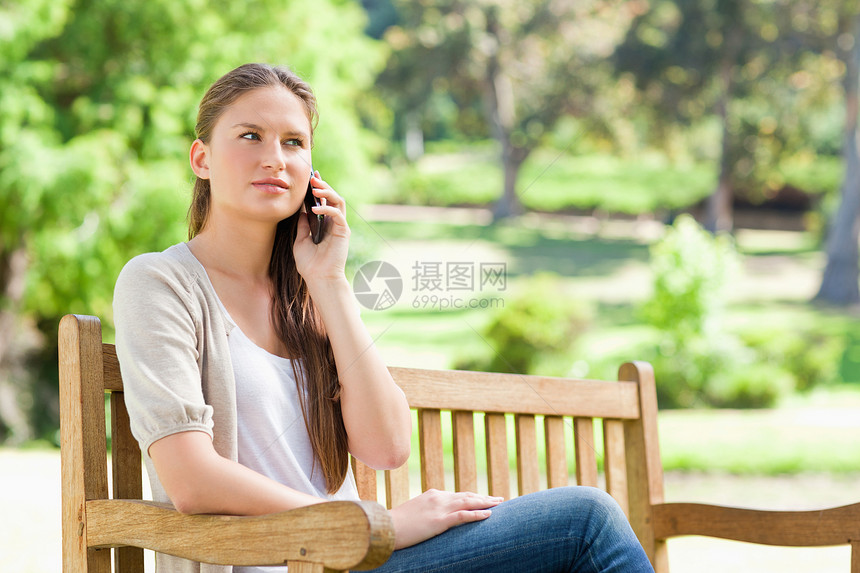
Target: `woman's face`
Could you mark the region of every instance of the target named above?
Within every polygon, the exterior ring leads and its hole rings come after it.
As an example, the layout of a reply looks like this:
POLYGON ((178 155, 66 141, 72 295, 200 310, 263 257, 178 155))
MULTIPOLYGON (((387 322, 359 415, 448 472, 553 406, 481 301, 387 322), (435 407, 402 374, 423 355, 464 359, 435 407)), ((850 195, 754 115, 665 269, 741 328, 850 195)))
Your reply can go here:
POLYGON ((268 87, 253 90, 241 96, 223 112, 215 125, 209 142, 195 141, 191 149, 192 168, 199 177, 211 180, 210 220, 223 216, 265 222, 276 222, 290 216, 300 209, 307 187, 311 170, 311 128, 304 104, 296 95, 282 87, 268 87))

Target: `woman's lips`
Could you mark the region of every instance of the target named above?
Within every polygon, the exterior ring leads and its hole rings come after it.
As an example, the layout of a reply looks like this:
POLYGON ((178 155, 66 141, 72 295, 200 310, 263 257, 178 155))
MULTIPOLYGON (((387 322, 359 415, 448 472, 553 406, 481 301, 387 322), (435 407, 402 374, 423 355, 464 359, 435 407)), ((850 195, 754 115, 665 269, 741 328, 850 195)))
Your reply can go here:
POLYGON ((267 179, 258 180, 251 182, 255 187, 266 192, 279 194, 287 192, 289 188, 288 184, 282 180, 274 178, 265 178, 267 179))

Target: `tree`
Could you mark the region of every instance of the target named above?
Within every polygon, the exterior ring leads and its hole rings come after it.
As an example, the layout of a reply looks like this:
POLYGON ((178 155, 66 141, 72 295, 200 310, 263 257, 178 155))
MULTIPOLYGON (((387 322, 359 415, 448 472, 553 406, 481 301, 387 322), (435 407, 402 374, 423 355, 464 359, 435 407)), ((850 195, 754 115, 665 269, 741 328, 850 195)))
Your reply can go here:
POLYGON ((289 64, 316 87, 322 117, 316 137, 315 166, 346 193, 369 162, 367 147, 354 142, 374 139, 362 129, 353 104, 372 82, 384 56, 379 45, 364 35, 365 15, 357 3, 346 0, 322 0, 312 3, 254 0, 240 4, 220 1, 207 4, 150 0, 22 0, 0 6, 0 21, 9 22, 12 36, 0 34, 0 329, 0 438, 27 439, 55 428, 56 375, 26 376, 21 367, 24 350, 41 353, 40 359, 55 359, 57 321, 62 314, 73 312, 100 314, 110 332, 113 282, 125 261, 141 252, 163 249, 185 237, 183 218, 191 190, 186 155, 193 133, 196 105, 206 86, 229 69, 251 60, 289 64))
POLYGON ((762 200, 785 184, 779 163, 821 152, 822 129, 814 110, 832 106, 829 67, 823 66, 814 44, 820 32, 809 21, 807 3, 782 1, 756 2, 749 0, 665 0, 652 3, 633 23, 615 58, 618 74, 635 77, 643 105, 655 111, 651 143, 659 143, 673 124, 686 130, 715 121, 718 127, 712 136, 720 143, 710 151, 718 172, 714 191, 705 203, 705 226, 713 232, 733 229, 733 198, 740 193, 753 202, 762 200))
POLYGON ((438 93, 447 91, 459 104, 464 115, 480 107, 488 131, 499 144, 504 176, 504 192, 492 211, 497 219, 521 212, 517 183, 520 167, 560 118, 568 114, 583 115, 591 111, 608 76, 607 62, 632 16, 628 2, 607 0, 429 0, 420 2, 402 2, 398 3, 401 25, 391 28, 386 37, 394 52, 382 81, 394 91, 401 91, 399 108, 407 115, 423 108, 438 93))
POLYGON ((860 235, 860 160, 858 114, 860 103, 858 92, 860 77, 860 14, 855 3, 847 3, 839 15, 838 33, 835 38, 838 56, 845 66, 843 82, 845 103, 845 119, 842 154, 845 172, 840 193, 841 203, 833 219, 827 241, 827 263, 823 272, 821 283, 816 299, 840 305, 860 303, 860 289, 858 285, 858 241, 860 235))

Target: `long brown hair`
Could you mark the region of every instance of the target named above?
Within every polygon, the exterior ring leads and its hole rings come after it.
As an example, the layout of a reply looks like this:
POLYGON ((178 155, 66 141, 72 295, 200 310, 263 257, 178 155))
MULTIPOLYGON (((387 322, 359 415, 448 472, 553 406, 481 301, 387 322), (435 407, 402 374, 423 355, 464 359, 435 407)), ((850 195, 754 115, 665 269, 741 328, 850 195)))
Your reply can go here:
MULTIPOLYGON (((340 405, 340 387, 330 342, 309 294, 306 283, 297 271, 292 249, 296 236, 299 213, 278 222, 269 268, 269 275, 273 289, 272 319, 277 334, 293 357, 302 360, 304 370, 296 359, 293 365, 305 423, 316 458, 324 474, 328 492, 333 494, 342 486, 348 466, 348 442, 340 405)), ((316 99, 309 85, 288 68, 261 64, 246 64, 224 75, 211 86, 200 103, 196 127, 197 138, 209 144, 213 128, 223 112, 242 95, 252 90, 267 87, 284 86, 304 103, 312 133, 317 121, 316 99)), ((188 214, 190 239, 202 231, 207 222, 210 206, 210 182, 198 177, 194 185, 192 202, 188 214)))

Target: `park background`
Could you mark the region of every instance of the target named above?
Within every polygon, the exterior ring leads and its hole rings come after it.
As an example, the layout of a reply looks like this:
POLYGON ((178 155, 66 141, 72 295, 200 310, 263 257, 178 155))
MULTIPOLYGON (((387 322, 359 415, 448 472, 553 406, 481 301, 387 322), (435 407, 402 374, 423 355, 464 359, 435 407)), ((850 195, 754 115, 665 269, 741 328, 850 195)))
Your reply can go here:
MULTIPOLYGON (((613 379, 619 363, 639 358, 655 364, 661 407, 660 429, 668 499, 800 509, 858 501, 860 491, 860 342, 857 237, 860 183, 857 129, 860 6, 852 0, 471 0, 274 2, 14 0, 0 4, 0 446, 0 507, 4 512, 0 565, 4 571, 50 571, 59 569, 59 481, 56 342, 58 318, 69 312, 99 315, 110 340, 112 285, 124 262, 140 252, 160 250, 183 239, 192 178, 187 162, 197 103, 211 81, 247 60, 289 65, 315 87, 321 114, 313 151, 315 168, 348 200, 352 239, 350 277, 361 271, 372 294, 397 284, 375 274, 373 260, 392 264, 400 279, 395 303, 362 311, 376 343, 391 365, 470 368, 613 379), (482 268, 503 268, 503 282, 486 280, 482 268)), ((675 571, 847 571, 847 551, 752 548, 742 544, 684 539, 669 545, 675 571)))

